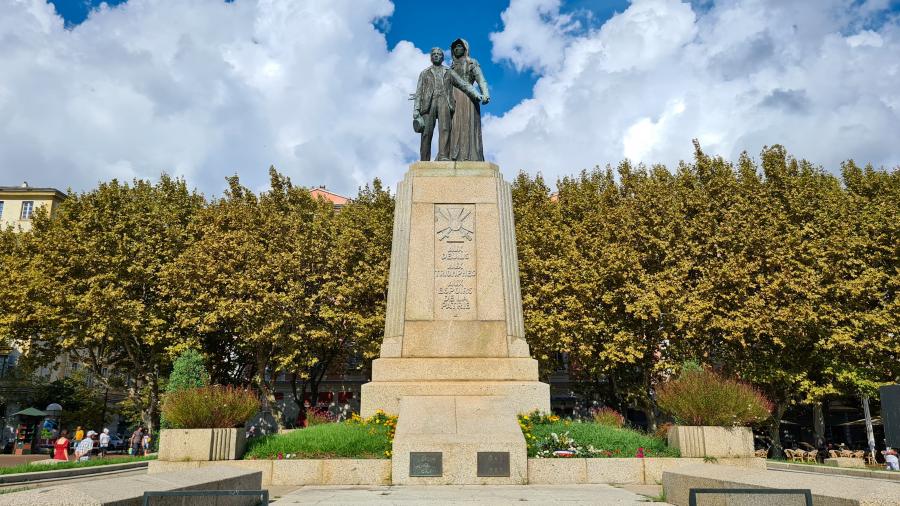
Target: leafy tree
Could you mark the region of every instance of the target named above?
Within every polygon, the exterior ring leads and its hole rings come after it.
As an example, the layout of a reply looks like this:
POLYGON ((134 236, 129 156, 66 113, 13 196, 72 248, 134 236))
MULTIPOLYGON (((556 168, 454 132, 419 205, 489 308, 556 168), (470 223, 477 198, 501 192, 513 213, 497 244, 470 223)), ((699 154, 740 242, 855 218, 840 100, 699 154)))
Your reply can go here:
POLYGON ((43 212, 36 213, 31 233, 21 236, 14 284, 5 284, 0 290, 0 299, 7 300, 0 323, 0 334, 11 337, 26 350, 26 364, 50 364, 63 352, 89 367, 95 382, 108 389, 117 369, 128 376, 128 389, 131 400, 139 405, 144 423, 150 428, 158 426, 160 380, 169 365, 167 349, 172 316, 163 303, 159 287, 159 276, 163 267, 187 246, 186 226, 203 202, 202 196, 188 190, 185 182, 163 175, 156 184, 136 179, 131 185, 113 180, 85 193, 71 195, 60 205, 52 218, 43 212), (145 398, 139 394, 147 386, 150 395, 145 398))
POLYGON ((266 410, 274 409, 274 374, 311 340, 323 334, 324 326, 320 314, 321 286, 328 281, 328 255, 332 241, 334 213, 330 203, 313 200, 306 189, 294 186, 272 167, 270 171, 271 189, 259 196, 241 185, 237 177, 229 178, 229 188, 224 197, 206 207, 191 224, 192 244, 165 270, 165 295, 176 316, 174 332, 181 347, 199 347, 210 360, 212 379, 218 383, 252 383, 259 391, 266 410))
POLYGON ((307 389, 316 400, 319 386, 327 371, 338 369, 341 373, 353 368, 361 368, 378 354, 384 326, 393 219, 394 200, 377 178, 371 186, 362 187, 357 196, 340 209, 333 222, 326 222, 333 227, 333 243, 322 247, 327 259, 327 274, 318 299, 318 322, 321 326, 318 332, 309 334, 281 358, 280 368, 291 373, 293 399, 300 410, 304 410, 303 397, 307 389))

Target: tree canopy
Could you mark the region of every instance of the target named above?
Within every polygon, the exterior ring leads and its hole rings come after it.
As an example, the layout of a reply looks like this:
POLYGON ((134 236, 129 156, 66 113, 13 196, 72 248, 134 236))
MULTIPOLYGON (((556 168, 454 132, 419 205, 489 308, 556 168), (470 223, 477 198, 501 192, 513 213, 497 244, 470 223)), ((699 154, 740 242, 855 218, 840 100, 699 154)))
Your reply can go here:
MULTIPOLYGON (((791 155, 781 146, 766 147, 757 159, 745 154, 733 163, 706 154, 695 144, 694 159, 671 169, 623 163, 561 179, 554 190, 539 176, 518 175, 512 188, 527 339, 545 377, 564 366, 585 396, 619 407, 638 407, 655 423, 657 388, 688 359, 752 383, 775 403, 775 422, 791 404, 816 402, 833 395, 874 394, 879 385, 900 380, 900 170, 881 170, 847 161, 838 177, 791 155)), ((106 368, 127 379, 130 396, 149 424, 158 422, 159 391, 179 353, 196 349, 205 362, 211 383, 254 385, 270 406, 277 371, 289 375, 298 406, 307 391, 315 393, 326 371, 362 367, 378 353, 384 321, 394 199, 377 179, 338 211, 271 168, 269 189, 258 194, 243 186, 235 175, 222 198, 209 200, 188 190, 184 181, 162 176, 158 181, 110 182, 64 200, 53 218, 38 211, 31 233, 0 232, 0 274, 10 282, 0 285, 0 334, 19 343, 27 352, 22 364, 41 365, 67 353, 84 362, 102 383, 106 368)))

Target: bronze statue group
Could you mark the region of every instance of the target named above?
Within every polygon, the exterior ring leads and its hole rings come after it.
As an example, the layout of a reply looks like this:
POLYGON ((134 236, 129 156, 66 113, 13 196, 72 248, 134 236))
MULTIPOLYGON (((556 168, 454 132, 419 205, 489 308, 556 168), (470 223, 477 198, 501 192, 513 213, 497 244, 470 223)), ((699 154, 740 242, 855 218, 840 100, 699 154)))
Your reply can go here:
POLYGON ((489 90, 477 60, 470 57, 468 43, 463 39, 457 39, 451 45, 453 60, 450 67, 443 66, 445 52, 439 47, 432 48, 430 54, 432 65, 420 73, 414 100, 413 130, 421 134, 420 157, 422 161, 431 161, 431 147, 436 122, 438 130, 438 144, 437 161, 484 161, 481 128, 481 105, 489 102, 489 90), (478 83, 478 89, 474 88, 473 83, 478 83))

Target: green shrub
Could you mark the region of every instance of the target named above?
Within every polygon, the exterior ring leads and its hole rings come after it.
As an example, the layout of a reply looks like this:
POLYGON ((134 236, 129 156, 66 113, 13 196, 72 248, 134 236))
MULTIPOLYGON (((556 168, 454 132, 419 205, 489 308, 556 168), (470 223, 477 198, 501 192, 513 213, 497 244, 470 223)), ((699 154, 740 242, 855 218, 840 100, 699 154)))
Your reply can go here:
POLYGON ((168 379, 166 387, 166 392, 173 392, 188 389, 209 386, 210 378, 205 366, 205 361, 200 351, 189 349, 180 354, 173 364, 173 369, 168 379))
POLYGON ((770 416, 772 408, 771 402, 752 386, 737 380, 724 377, 708 369, 685 369, 677 379, 667 382, 657 390, 657 399, 660 409, 672 415, 679 424, 703 426, 742 426, 758 424, 770 416))
POLYGON ((191 429, 196 428, 231 428, 241 426, 259 410, 259 401, 255 393, 251 390, 237 387, 216 385, 207 387, 194 388, 166 393, 162 409, 163 415, 173 428, 191 429))
POLYGON ((603 407, 593 411, 592 415, 594 422, 600 425, 620 428, 625 426, 625 421, 624 416, 614 409, 607 407, 603 407))

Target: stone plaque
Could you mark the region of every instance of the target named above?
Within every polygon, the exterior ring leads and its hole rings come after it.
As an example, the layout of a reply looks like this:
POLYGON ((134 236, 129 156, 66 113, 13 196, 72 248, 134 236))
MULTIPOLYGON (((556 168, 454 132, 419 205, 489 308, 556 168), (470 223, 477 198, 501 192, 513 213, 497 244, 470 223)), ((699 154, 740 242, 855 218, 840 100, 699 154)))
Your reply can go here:
POLYGON ((509 452, 477 452, 477 477, 510 477, 510 457, 509 452))
POLYGON ((435 320, 477 320, 476 298, 475 204, 436 204, 434 208, 435 216, 435 228, 434 315, 435 320))
POLYGON ((409 459, 410 464, 409 473, 410 477, 442 477, 442 452, 409 452, 409 459))

